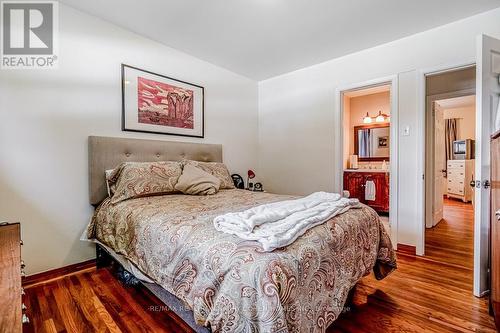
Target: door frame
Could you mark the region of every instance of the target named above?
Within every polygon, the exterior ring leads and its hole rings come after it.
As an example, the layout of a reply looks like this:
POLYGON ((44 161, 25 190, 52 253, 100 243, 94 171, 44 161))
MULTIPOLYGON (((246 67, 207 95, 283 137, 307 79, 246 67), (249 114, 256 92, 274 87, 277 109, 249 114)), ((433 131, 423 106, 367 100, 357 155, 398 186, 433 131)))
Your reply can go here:
POLYGON ((335 141, 334 145, 335 151, 334 155, 335 159, 334 163, 338 172, 334 173, 334 188, 342 194, 343 188, 343 172, 344 166, 343 162, 344 150, 343 140, 344 136, 343 119, 344 121, 344 93, 385 85, 390 85, 390 90, 391 108, 390 135, 391 139, 389 160, 390 170, 389 221, 391 229, 391 238, 394 249, 397 249, 398 219, 398 169, 399 165, 398 160, 399 126, 398 128, 399 110, 398 75, 389 76, 341 86, 336 89, 336 111, 334 121, 335 141))
MULTIPOLYGON (((425 70, 420 70, 418 77, 418 118, 419 122, 418 127, 419 142, 417 154, 421 163, 418 164, 418 174, 422 177, 417 188, 417 212, 419 224, 417 248, 417 255, 424 255, 425 249, 425 201, 425 165, 426 147, 425 143, 426 127, 425 119, 426 115, 426 76, 432 74, 437 74, 469 68, 477 65, 476 61, 472 61, 465 63, 437 67, 425 70)), ((475 212, 474 221, 474 245, 473 294, 477 297, 483 297, 488 291, 480 292, 480 282, 476 276, 478 267, 480 264, 480 258, 477 257, 478 253, 478 229, 481 225, 481 221, 478 220, 475 212)), ((477 106, 481 99, 480 92, 475 91, 476 97, 476 113, 477 111, 477 106)), ((476 165, 480 161, 476 159, 476 165)), ((477 130, 476 132, 476 143, 477 141, 477 130)), ((476 75, 476 85, 478 78, 476 75)))
MULTIPOLYGON (((424 116, 425 120, 424 127, 425 125, 424 132, 425 133, 424 140, 424 148, 425 156, 427 156, 427 146, 429 143, 433 154, 435 145, 434 136, 430 135, 432 130, 433 135, 435 131, 434 124, 434 118, 427 114, 433 109, 433 105, 436 101, 445 99, 475 95, 476 93, 475 88, 473 89, 469 89, 459 90, 451 92, 426 96, 424 97, 426 101, 425 105, 424 116), (426 142, 427 134, 431 138, 431 142, 426 142)), ((424 173, 430 175, 430 177, 425 177, 424 182, 424 231, 423 235, 424 239, 423 250, 425 254, 425 232, 426 222, 433 219, 431 206, 434 204, 434 189, 432 185, 434 184, 434 179, 433 175, 435 174, 434 163, 424 158, 424 173)), ((462 69, 466 68, 459 68, 458 70, 462 69)), ((434 154, 430 155, 434 157, 434 154)))
POLYGON ((417 201, 416 205, 417 219, 417 233, 416 254, 422 257, 425 253, 425 169, 426 146, 425 142, 426 138, 426 91, 426 75, 443 73, 471 67, 476 65, 475 61, 469 62, 431 67, 433 68, 422 69, 417 71, 417 131, 417 160, 421 162, 417 164, 417 174, 420 179, 417 186, 417 201))

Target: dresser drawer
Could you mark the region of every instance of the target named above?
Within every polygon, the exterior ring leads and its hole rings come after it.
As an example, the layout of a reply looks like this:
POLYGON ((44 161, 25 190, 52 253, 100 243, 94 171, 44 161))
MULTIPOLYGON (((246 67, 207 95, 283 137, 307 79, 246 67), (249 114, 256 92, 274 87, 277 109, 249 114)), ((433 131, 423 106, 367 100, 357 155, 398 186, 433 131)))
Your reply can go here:
POLYGON ((447 171, 447 176, 448 178, 463 179, 465 178, 465 170, 460 168, 449 168, 447 171))
POLYGON ((460 169, 465 170, 465 161, 448 161, 447 164, 447 168, 450 169, 460 169))
POLYGON ((465 177, 460 175, 461 174, 451 174, 453 175, 448 175, 447 180, 448 183, 461 184, 463 185, 465 181, 465 177))
POLYGON ((447 193, 449 194, 462 196, 465 195, 464 191, 462 188, 461 190, 454 188, 456 189, 451 189, 451 190, 449 189, 447 193))
POLYGON ((447 192, 451 194, 464 195, 465 191, 463 184, 457 184, 448 182, 447 191, 447 192))

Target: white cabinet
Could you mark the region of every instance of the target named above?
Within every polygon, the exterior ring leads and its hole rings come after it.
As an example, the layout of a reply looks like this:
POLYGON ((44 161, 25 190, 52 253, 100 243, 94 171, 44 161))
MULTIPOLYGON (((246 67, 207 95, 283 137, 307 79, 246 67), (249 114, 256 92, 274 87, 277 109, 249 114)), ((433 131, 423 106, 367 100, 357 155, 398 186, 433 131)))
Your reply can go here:
POLYGON ((474 160, 447 160, 447 196, 450 197, 461 199, 465 202, 472 201, 473 194, 473 190, 469 184, 473 180, 474 164, 474 160))

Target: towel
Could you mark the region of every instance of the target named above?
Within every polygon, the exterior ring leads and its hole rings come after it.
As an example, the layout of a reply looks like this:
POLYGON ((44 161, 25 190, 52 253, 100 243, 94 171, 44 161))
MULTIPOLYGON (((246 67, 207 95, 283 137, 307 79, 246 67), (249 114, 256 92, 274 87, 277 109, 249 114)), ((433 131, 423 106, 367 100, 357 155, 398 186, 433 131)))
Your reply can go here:
POLYGON ((375 184, 372 180, 368 180, 365 184, 365 200, 369 201, 373 201, 376 199, 376 195, 375 184))
POLYGON ((342 198, 338 193, 316 192, 308 196, 299 199, 282 201, 258 206, 241 212, 229 213, 217 217, 213 220, 216 230, 235 235, 242 239, 258 241, 262 244, 264 251, 270 252, 277 248, 286 246, 292 243, 309 229, 325 222, 335 216, 343 213, 354 207, 359 207, 359 201, 355 199, 342 198))

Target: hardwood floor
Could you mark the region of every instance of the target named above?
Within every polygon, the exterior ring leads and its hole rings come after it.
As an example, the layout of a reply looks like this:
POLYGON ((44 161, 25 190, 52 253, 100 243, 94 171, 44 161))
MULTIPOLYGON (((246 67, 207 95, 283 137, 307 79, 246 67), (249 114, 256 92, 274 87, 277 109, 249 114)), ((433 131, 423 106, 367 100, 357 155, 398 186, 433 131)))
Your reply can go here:
MULTIPOLYGON (((473 246, 474 238, 473 234, 474 224, 474 212, 472 204, 452 199, 444 199, 444 206, 443 219, 433 228, 426 229, 425 240, 425 254, 426 258, 440 262, 445 262, 472 270, 473 268, 473 246)), ((472 271, 470 277, 472 280, 472 271)))
POLYGON ((371 276, 365 278, 359 283, 355 294, 354 305, 351 311, 342 315, 327 332, 496 332, 492 317, 488 313, 488 303, 486 298, 480 299, 472 296, 470 272, 466 269, 425 259, 411 255, 398 253, 398 270, 382 281, 377 281, 371 276))
POLYGON ((156 307, 163 304, 144 288, 125 287, 117 280, 109 268, 91 268, 74 274, 65 276, 57 280, 25 287, 26 296, 27 314, 30 319, 30 323, 24 326, 24 332, 151 332, 193 332, 178 316, 163 307, 156 307))
POLYGON ((426 230, 426 257, 420 257, 402 252, 398 252, 398 269, 386 279, 377 282, 373 277, 366 277, 358 284, 352 310, 344 314, 330 327, 329 332, 382 332, 386 331, 401 332, 496 332, 494 321, 488 312, 488 298, 477 298, 472 295, 473 271, 473 206, 461 201, 444 199, 444 218, 436 227, 426 230))
MULTIPOLYGON (((472 295, 472 255, 472 244, 467 233, 470 214, 467 208, 453 202, 445 217, 466 216, 461 226, 447 221, 434 230, 428 237, 429 245, 427 257, 419 257, 403 252, 398 252, 398 269, 383 281, 377 281, 371 276, 366 277, 357 285, 350 311, 341 315, 328 330, 329 333, 338 332, 496 332, 493 320, 488 311, 487 298, 478 299, 472 295), (435 236, 435 246, 441 243, 438 239, 439 232, 452 237, 446 244, 445 250, 431 247, 435 236)), ((143 288, 126 287, 117 281, 108 268, 99 269, 91 268, 62 278, 26 288, 26 301, 31 322, 24 331, 50 332, 192 332, 174 313, 167 311, 151 311, 151 306, 162 304, 143 288)))

